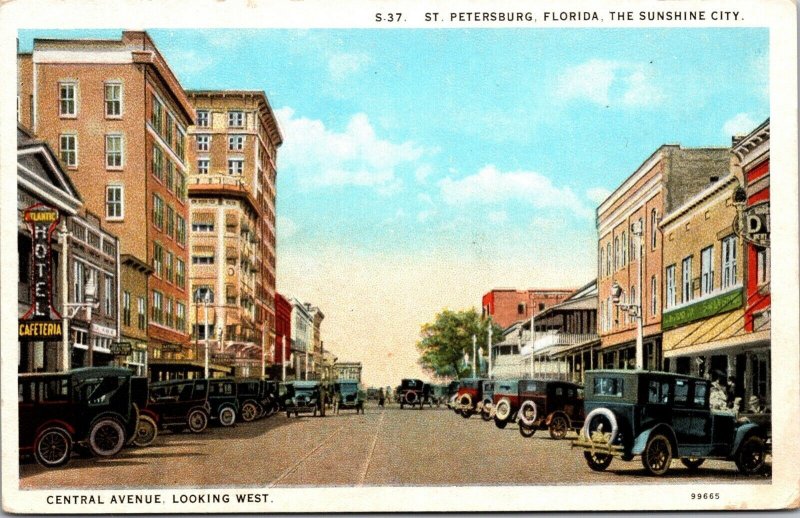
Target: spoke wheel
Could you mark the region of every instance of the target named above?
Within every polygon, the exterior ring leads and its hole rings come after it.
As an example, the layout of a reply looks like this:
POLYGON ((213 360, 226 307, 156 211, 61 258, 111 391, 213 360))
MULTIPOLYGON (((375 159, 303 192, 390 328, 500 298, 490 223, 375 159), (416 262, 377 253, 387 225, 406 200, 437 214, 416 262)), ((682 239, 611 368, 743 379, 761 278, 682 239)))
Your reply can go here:
POLYGON ((551 438, 555 440, 561 440, 566 436, 569 426, 566 418, 560 415, 555 417, 550 421, 549 431, 551 438))
POLYGON ((125 443, 125 433, 123 427, 116 419, 110 418, 102 418, 94 423, 91 428, 89 435, 89 446, 93 455, 101 457, 107 457, 115 455, 121 450, 125 443))
POLYGON ((660 434, 656 434, 649 439, 641 457, 644 468, 652 475, 660 476, 665 474, 668 470, 670 466, 672 458, 671 446, 668 438, 660 434))
POLYGON ((187 419, 189 428, 193 433, 199 433, 203 431, 207 427, 208 423, 208 417, 206 413, 201 410, 198 409, 191 411, 187 419))
POLYGON ((133 444, 140 447, 148 446, 153 443, 157 436, 158 430, 156 422, 151 417, 144 415, 140 415, 135 433, 134 435, 133 444))
POLYGON ((597 453, 593 453, 590 451, 584 451, 584 457, 586 461, 588 466, 594 471, 600 472, 606 470, 611 463, 612 459, 612 455, 597 453))
POLYGON ((765 463, 766 449, 765 444, 763 439, 757 436, 751 436, 743 441, 735 458, 735 462, 741 473, 748 475, 756 474, 763 468, 765 463))
POLYGON ((34 447, 34 454, 37 462, 43 466, 48 468, 60 466, 68 462, 72 452, 72 441, 68 432, 58 427, 54 427, 46 429, 40 433, 35 442, 34 447))
POLYGON ((250 402, 246 402, 242 407, 241 414, 243 422, 251 422, 257 417, 258 413, 258 409, 254 403, 250 402))

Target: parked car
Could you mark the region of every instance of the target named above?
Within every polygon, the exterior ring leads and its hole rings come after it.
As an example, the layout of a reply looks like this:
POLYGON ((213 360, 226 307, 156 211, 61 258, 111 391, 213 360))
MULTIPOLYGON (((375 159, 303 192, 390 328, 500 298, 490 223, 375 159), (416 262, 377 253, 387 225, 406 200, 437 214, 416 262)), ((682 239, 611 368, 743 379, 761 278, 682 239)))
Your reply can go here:
POLYGON ((94 456, 109 457, 119 452, 136 430, 138 423, 137 406, 132 397, 131 381, 132 373, 126 369, 107 367, 91 367, 72 370, 64 373, 34 374, 18 374, 19 397, 18 402, 19 446, 20 454, 33 454, 38 463, 46 467, 55 467, 65 464, 70 460, 74 445, 86 445, 94 456))
POLYGON ((690 470, 697 470, 707 457, 733 461, 743 474, 755 474, 763 468, 768 451, 766 447, 766 431, 756 423, 737 421, 735 413, 711 411, 709 406, 710 380, 673 373, 633 370, 599 370, 586 372, 585 421, 578 438, 572 446, 582 448, 588 466, 595 471, 605 470, 616 456, 628 462, 638 455, 646 471, 652 475, 664 475, 670 467, 672 459, 677 458, 690 470))
POLYGON ((199 433, 205 430, 208 424, 211 408, 208 400, 209 384, 207 379, 183 379, 149 383, 149 399, 146 408, 148 415, 154 419, 159 429, 167 429, 177 433, 186 429, 194 433, 199 433))
POLYGON ((460 384, 460 380, 453 380, 448 384, 447 389, 447 406, 455 411, 458 411, 455 407, 457 394, 460 384))
POLYGON ((157 416, 152 410, 148 408, 149 396, 149 383, 147 377, 131 377, 131 384, 132 398, 137 407, 138 413, 138 419, 135 433, 128 439, 128 444, 133 444, 140 447, 148 446, 154 442, 158 434, 157 416))
POLYGON ((492 399, 493 413, 494 422, 497 427, 502 429, 506 427, 509 422, 515 421, 517 411, 519 407, 519 388, 520 380, 496 380, 494 386, 494 391, 492 399))
POLYGON ((366 393, 361 387, 360 383, 354 379, 350 381, 338 381, 334 383, 333 388, 334 393, 333 398, 334 403, 332 408, 337 415, 341 409, 355 409, 357 413, 364 412, 363 406, 366 399, 366 393))
POLYGON ((266 414, 265 408, 269 406, 271 402, 267 390, 267 385, 265 381, 256 379, 240 379, 236 381, 237 389, 236 391, 239 408, 239 417, 245 422, 250 422, 261 417, 266 414))
POLYGON ((292 412, 297 417, 301 413, 311 413, 316 417, 318 413, 324 418, 325 412, 325 408, 322 402, 321 388, 319 381, 295 381, 285 384, 286 391, 285 404, 285 408, 287 417, 291 417, 292 412))
POLYGON ((401 384, 398 390, 399 401, 401 410, 406 405, 410 405, 413 409, 417 404, 421 410, 423 407, 423 403, 426 398, 426 394, 424 391, 425 384, 422 380, 416 379, 402 379, 401 384))
POLYGON ((556 439, 563 439, 569 430, 579 429, 583 425, 584 415, 583 389, 581 385, 565 381, 553 380, 526 380, 520 383, 520 406, 518 411, 519 431, 525 437, 531 437, 537 429, 548 428, 551 438, 556 439))
POLYGON ((235 380, 231 378, 211 378, 209 381, 209 391, 208 400, 211 409, 210 414, 211 421, 218 421, 220 425, 227 427, 234 426, 239 410, 239 402, 237 394, 237 384, 235 380))
POLYGON ((431 386, 431 391, 430 398, 431 404, 436 406, 437 408, 441 406, 442 403, 447 401, 447 386, 445 385, 436 384, 431 386))
POLYGON ((495 384, 495 380, 482 380, 482 400, 477 407, 481 415, 481 417, 484 421, 488 421, 492 420, 494 416, 493 397, 495 384))
POLYGON ((279 382, 275 380, 262 380, 264 393, 265 393, 267 403, 263 407, 261 417, 268 417, 283 409, 281 406, 281 402, 279 396, 280 389, 279 388, 279 382))
POLYGON ((456 398, 457 411, 462 417, 467 418, 471 417, 474 413, 479 412, 483 405, 483 379, 477 378, 466 378, 461 380, 456 398))

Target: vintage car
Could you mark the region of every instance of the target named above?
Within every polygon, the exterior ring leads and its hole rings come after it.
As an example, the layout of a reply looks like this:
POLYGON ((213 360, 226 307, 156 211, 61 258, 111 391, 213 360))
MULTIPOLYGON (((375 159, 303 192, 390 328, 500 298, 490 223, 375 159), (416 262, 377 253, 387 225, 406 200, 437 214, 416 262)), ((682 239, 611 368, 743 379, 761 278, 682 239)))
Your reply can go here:
POLYGON ((765 430, 756 423, 738 421, 734 413, 711 411, 709 407, 710 380, 672 373, 636 370, 598 370, 586 372, 585 422, 573 446, 583 449, 586 462, 592 470, 601 471, 607 468, 615 456, 629 462, 638 454, 646 471, 652 475, 665 475, 673 459, 679 459, 689 470, 695 470, 708 458, 732 460, 743 474, 755 474, 763 469, 767 452, 765 430))
POLYGON ((519 407, 519 387, 521 380, 513 379, 515 380, 496 380, 494 384, 494 392, 492 398, 492 410, 494 414, 493 418, 496 426, 502 429, 506 427, 508 423, 516 421, 516 414, 519 407))
POLYGON ((138 409, 132 396, 131 381, 132 374, 129 370, 111 367, 91 367, 76 369, 62 373, 38 374, 18 374, 19 444, 20 454, 33 454, 38 463, 46 467, 57 467, 70 461, 74 445, 85 445, 94 456, 107 457, 117 454, 135 432, 138 424, 138 409))
POLYGON ((254 379, 240 379, 236 381, 237 388, 236 392, 239 406, 239 417, 245 422, 250 422, 267 414, 265 408, 271 405, 271 401, 267 389, 266 381, 254 379))
POLYGON ((281 410, 282 410, 281 403, 279 396, 280 389, 279 388, 279 382, 274 380, 262 380, 263 390, 266 397, 266 403, 262 408, 262 414, 258 417, 268 417, 281 410))
POLYGON ((436 384, 431 386, 430 400, 431 404, 437 406, 435 407, 440 407, 442 403, 447 401, 447 385, 442 385, 436 384))
POLYGON ((159 429, 167 429, 177 433, 187 428, 194 433, 199 433, 205 430, 208 424, 211 408, 208 400, 209 384, 207 379, 184 379, 155 382, 149 384, 149 399, 146 408, 148 415, 154 419, 159 429))
POLYGON ((495 380, 482 380, 482 401, 478 403, 477 407, 480 411, 481 417, 484 421, 488 421, 492 420, 494 416, 493 397, 495 384, 495 380))
POLYGON ((209 389, 208 400, 210 407, 210 418, 225 427, 234 426, 239 411, 239 402, 237 392, 238 387, 236 380, 229 378, 212 378, 208 380, 209 382, 209 389))
POLYGON ((133 444, 140 447, 148 446, 154 442, 158 434, 158 430, 157 417, 153 411, 147 408, 149 397, 149 383, 147 377, 131 377, 131 384, 132 398, 139 412, 137 426, 135 432, 128 440, 128 444, 133 444))
POLYGON ((447 389, 447 406, 457 412, 459 411, 455 408, 456 404, 456 398, 458 390, 460 386, 460 380, 453 380, 448 384, 447 389))
POLYGON ((325 408, 322 401, 321 387, 319 381, 295 381, 285 384, 286 393, 285 396, 285 408, 287 417, 290 417, 293 412, 296 418, 301 413, 311 413, 316 417, 318 413, 323 417, 325 416, 325 408))
POLYGON ((354 409, 357 413, 364 412, 363 406, 366 399, 366 393, 361 387, 359 382, 355 380, 344 380, 335 382, 333 386, 333 407, 334 413, 338 414, 340 409, 354 409))
POLYGON ((483 379, 477 378, 466 378, 461 380, 456 397, 456 407, 457 411, 462 417, 467 418, 471 417, 474 413, 479 412, 483 406, 483 379))
MULTIPOLYGON (((398 388, 398 396, 401 410, 406 405, 410 405, 413 409, 417 404, 421 410, 427 395, 424 389, 426 384, 422 380, 416 379, 402 379, 401 384, 398 388)), ((428 390, 430 390, 430 386, 428 384, 428 390)))
POLYGON ((526 437, 531 437, 537 429, 548 429, 551 437, 556 440, 564 438, 569 430, 578 430, 583 424, 584 417, 583 386, 566 381, 552 380, 526 380, 520 383, 520 405, 517 413, 520 434, 526 437))

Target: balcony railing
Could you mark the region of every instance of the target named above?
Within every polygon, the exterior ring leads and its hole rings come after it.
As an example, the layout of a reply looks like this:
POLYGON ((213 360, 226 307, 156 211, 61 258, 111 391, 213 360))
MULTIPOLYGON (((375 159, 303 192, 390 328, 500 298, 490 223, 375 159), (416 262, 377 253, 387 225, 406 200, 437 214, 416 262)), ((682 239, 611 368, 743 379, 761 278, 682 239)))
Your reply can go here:
POLYGON ((595 333, 566 333, 558 331, 548 331, 543 333, 536 333, 536 338, 534 342, 534 349, 537 350, 546 347, 557 345, 572 345, 586 342, 598 339, 599 335, 595 333))

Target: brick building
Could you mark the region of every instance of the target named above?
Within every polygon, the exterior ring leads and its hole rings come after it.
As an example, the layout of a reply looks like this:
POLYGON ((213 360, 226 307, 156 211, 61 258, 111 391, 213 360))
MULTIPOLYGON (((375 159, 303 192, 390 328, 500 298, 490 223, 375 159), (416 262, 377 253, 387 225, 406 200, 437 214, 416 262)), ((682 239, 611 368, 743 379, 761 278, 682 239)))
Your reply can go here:
POLYGON ((133 259, 123 263, 123 280, 136 278, 136 288, 123 286, 121 291, 141 291, 141 263, 153 269, 147 278, 147 342, 151 361, 179 362, 192 357, 187 328, 189 301, 187 281, 187 218, 185 134, 195 114, 183 89, 147 33, 136 31, 124 31, 120 40, 63 40, 35 39, 32 54, 18 56, 20 121, 30 124, 35 134, 51 144, 57 150, 63 166, 83 197, 87 210, 100 215, 103 227, 119 237, 121 253, 133 259))
MULTIPOLYGON (((191 209, 191 256, 190 281, 194 304, 199 293, 210 295, 209 324, 214 354, 241 376, 261 376, 262 357, 266 364, 267 352, 274 350, 276 341, 275 281, 276 251, 275 213, 277 148, 283 143, 276 119, 264 91, 189 91, 189 98, 196 111, 197 119, 189 131, 188 156, 189 183, 188 187, 191 209)), ((205 337, 204 323, 192 322, 195 336, 205 337)))
POLYGON ((483 295, 482 300, 482 318, 489 316, 502 327, 506 328, 518 321, 527 319, 550 306, 560 303, 572 293, 574 289, 536 289, 520 290, 505 288, 496 288, 483 295))
POLYGON ((598 257, 598 328, 601 340, 600 368, 631 368, 635 367, 637 320, 612 302, 611 289, 615 282, 622 288, 621 303, 641 306, 643 333, 643 367, 653 369, 661 368, 662 355, 661 330, 662 295, 660 287, 662 283, 662 257, 663 239, 658 226, 664 215, 682 204, 713 181, 727 175, 729 164, 729 150, 722 148, 683 148, 677 145, 662 145, 597 208, 598 257), (642 260, 642 287, 639 281, 639 264, 642 260), (638 227, 641 231, 638 237, 631 232, 638 227))
POLYGON ((276 292, 275 295, 275 315, 276 313, 275 326, 276 340, 271 356, 272 366, 270 370, 272 378, 279 379, 282 372, 282 364, 289 359, 292 340, 292 305, 284 296, 276 292))

